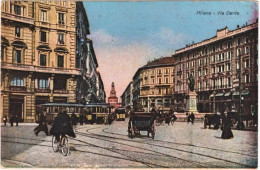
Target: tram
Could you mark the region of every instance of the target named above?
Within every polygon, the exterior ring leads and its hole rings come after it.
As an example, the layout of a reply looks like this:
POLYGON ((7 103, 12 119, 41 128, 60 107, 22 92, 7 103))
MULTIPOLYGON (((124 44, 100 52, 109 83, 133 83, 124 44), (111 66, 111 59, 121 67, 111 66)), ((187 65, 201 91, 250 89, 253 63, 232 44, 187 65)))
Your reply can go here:
MULTIPOLYGON (((83 122, 92 124, 97 123, 97 124, 104 123, 108 124, 112 116, 111 110, 114 107, 106 103, 96 103, 86 104, 66 103, 46 103, 41 105, 41 109, 46 112, 46 119, 48 123, 48 124, 52 124, 55 118, 58 114, 58 113, 64 111, 65 109, 70 117, 72 113, 75 113, 77 117, 77 123, 81 115, 82 113, 84 120, 85 121, 83 122)), ((38 115, 36 118, 37 119, 38 115)))
POLYGON ((126 109, 122 107, 121 108, 117 108, 115 111, 116 116, 116 120, 119 121, 120 120, 125 121, 126 115, 126 109))

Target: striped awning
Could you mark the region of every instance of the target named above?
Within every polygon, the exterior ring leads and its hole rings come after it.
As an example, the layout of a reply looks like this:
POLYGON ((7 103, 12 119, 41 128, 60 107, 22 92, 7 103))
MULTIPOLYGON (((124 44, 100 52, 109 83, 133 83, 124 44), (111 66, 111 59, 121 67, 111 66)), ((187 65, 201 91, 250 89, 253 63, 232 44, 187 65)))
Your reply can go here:
POLYGON ((249 91, 245 91, 240 94, 242 95, 247 95, 251 92, 249 91))
POLYGON ((224 93, 218 93, 215 95, 219 97, 224 95, 224 93))
POLYGON ((224 96, 230 96, 231 92, 226 92, 224 96))

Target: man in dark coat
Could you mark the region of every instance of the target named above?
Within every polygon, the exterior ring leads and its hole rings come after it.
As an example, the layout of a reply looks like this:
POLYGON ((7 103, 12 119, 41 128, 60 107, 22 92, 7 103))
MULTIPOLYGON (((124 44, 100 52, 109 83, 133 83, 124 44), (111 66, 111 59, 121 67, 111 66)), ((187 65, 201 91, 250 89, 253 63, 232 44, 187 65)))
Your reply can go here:
POLYGON ((79 122, 80 120, 80 125, 83 125, 84 116, 83 113, 80 113, 79 122))
POLYGON ((195 116, 192 111, 190 117, 192 124, 194 124, 195 116))
POLYGON ((187 123, 189 124, 191 118, 189 113, 188 112, 186 113, 187 117, 187 123))
POLYGON ((16 126, 18 126, 19 118, 18 114, 16 114, 15 117, 16 126))
POLYGON ((35 135, 38 136, 38 134, 40 131, 44 131, 47 137, 49 134, 48 133, 48 129, 47 125, 46 116, 45 117, 46 112, 42 113, 41 112, 39 120, 39 124, 34 130, 35 135))
POLYGON ((4 126, 6 126, 7 120, 7 116, 5 114, 3 118, 4 126))
POLYGON ((68 116, 66 111, 63 111, 61 114, 61 111, 55 119, 53 123, 53 125, 50 131, 50 134, 55 136, 58 142, 60 139, 60 135, 64 136, 67 135, 71 137, 75 138, 76 136, 71 125, 70 121, 70 117, 68 116))
POLYGON ((14 120, 14 115, 12 113, 10 117, 10 122, 11 126, 13 126, 14 120))
POLYGON ((231 129, 232 123, 231 118, 230 116, 226 116, 223 112, 222 117, 222 122, 223 128, 221 138, 224 139, 229 139, 234 137, 232 132, 231 129))
POLYGON ((75 113, 73 112, 71 116, 72 127, 73 125, 76 129, 77 120, 77 117, 75 113))

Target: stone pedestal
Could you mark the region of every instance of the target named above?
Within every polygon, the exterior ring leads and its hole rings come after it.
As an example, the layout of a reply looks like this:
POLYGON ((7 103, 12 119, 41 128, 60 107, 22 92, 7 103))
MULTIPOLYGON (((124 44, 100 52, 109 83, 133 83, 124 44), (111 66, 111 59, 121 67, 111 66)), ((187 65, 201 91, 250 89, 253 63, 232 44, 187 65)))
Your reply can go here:
POLYGON ((196 100, 197 96, 197 93, 195 92, 189 92, 188 95, 186 105, 186 109, 185 111, 189 113, 194 112, 192 113, 196 114, 198 113, 197 106, 197 98, 196 100))

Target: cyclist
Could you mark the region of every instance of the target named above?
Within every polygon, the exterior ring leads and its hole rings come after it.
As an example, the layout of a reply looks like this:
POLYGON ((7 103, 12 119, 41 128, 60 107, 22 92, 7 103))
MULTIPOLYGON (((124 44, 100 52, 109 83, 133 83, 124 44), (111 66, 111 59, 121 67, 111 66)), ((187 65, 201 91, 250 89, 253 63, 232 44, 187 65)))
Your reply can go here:
POLYGON ((70 122, 70 118, 67 114, 67 112, 65 109, 63 112, 59 112, 53 123, 53 125, 50 131, 50 134, 55 136, 55 137, 58 143, 60 140, 60 136, 64 136, 67 135, 71 137, 75 138, 76 136, 74 132, 70 122))

